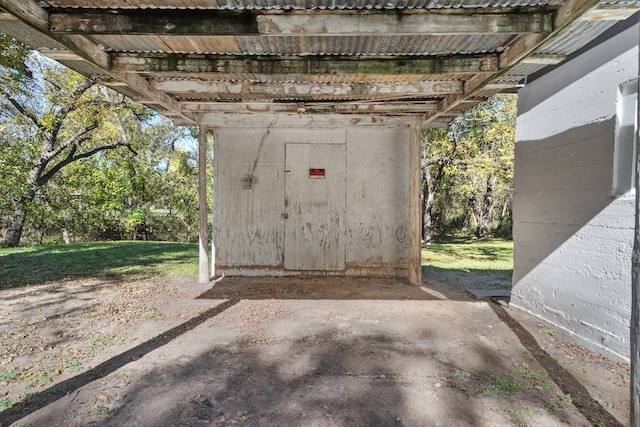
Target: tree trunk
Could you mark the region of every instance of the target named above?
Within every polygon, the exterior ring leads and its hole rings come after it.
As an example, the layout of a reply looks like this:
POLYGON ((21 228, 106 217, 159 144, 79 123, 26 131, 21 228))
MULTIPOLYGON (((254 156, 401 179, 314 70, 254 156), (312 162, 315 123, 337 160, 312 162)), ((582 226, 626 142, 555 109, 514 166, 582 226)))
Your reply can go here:
POLYGON ((468 198, 463 218, 462 229, 461 231, 464 233, 467 233, 470 227, 470 223, 474 208, 476 203, 475 194, 471 194, 468 198))
POLYGON ((6 235, 5 234, 4 245, 10 247, 16 247, 19 245, 23 229, 24 223, 26 218, 26 214, 24 207, 25 201, 22 199, 15 202, 13 212, 10 219, 6 235))
POLYGON ((476 235, 480 240, 485 240, 489 237, 490 219, 490 215, 492 206, 493 196, 494 189, 497 181, 497 177, 493 176, 489 176, 487 180, 486 188, 481 209, 479 221, 480 223, 476 235))
POLYGON ((424 167, 422 175, 423 180, 422 187, 423 191, 422 198, 422 239, 425 244, 430 244, 432 239, 433 220, 432 215, 432 211, 435 195, 432 188, 429 167, 424 167))
MULTIPOLYGON (((9 223, 3 244, 9 247, 18 247, 20 242, 26 217, 26 205, 34 200, 36 193, 35 189, 30 189, 13 203, 13 212, 10 218, 9 223)), ((35 178, 37 175, 37 170, 31 170, 27 183, 27 188, 34 188, 35 178)))

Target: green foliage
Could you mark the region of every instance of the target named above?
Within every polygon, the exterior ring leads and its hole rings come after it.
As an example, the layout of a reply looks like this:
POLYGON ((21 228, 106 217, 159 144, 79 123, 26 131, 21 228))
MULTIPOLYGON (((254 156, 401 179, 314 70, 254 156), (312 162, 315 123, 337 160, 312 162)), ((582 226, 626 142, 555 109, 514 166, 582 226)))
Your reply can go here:
POLYGON ((30 74, 20 79, 5 79, 0 94, 0 183, 4 194, 0 201, 0 235, 20 223, 20 237, 25 237, 28 243, 43 243, 64 241, 111 240, 130 239, 188 241, 193 239, 199 218, 194 153, 180 147, 193 138, 187 129, 173 126, 150 110, 104 87, 93 84, 77 73, 35 54, 24 58, 30 74))
POLYGON ((422 150, 424 199, 425 223, 429 224, 422 237, 428 242, 430 232, 450 233, 455 232, 473 232, 484 239, 491 233, 506 237, 511 236, 511 209, 516 108, 514 95, 495 95, 487 101, 479 104, 452 122, 447 129, 429 129, 424 133, 422 150))
POLYGON ((0 68, 13 75, 23 75, 28 74, 28 71, 25 62, 30 50, 24 45, 18 42, 5 34, 0 32, 0 68))

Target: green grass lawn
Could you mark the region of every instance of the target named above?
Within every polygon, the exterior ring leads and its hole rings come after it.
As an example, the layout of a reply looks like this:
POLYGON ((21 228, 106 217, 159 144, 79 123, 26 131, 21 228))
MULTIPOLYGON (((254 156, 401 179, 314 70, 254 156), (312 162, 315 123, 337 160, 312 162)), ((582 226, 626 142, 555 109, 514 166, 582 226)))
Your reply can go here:
MULTIPOLYGON (((0 248, 0 288, 6 288, 71 279, 94 277, 104 277, 118 279, 130 276, 138 276, 149 277, 157 275, 170 276, 196 276, 198 265, 198 248, 196 244, 130 241, 106 242, 61 245, 49 245, 14 248, 0 248)), ((510 275, 512 270, 513 245, 512 241, 497 239, 482 241, 466 237, 441 237, 422 249, 422 265, 427 268, 443 270, 459 270, 479 272, 502 272, 510 275)))
POLYGON ((107 242, 34 246, 14 248, 0 248, 0 289, 72 279, 94 277, 103 277, 118 279, 130 276, 138 276, 149 277, 157 275, 172 276, 196 276, 198 266, 198 244, 158 242, 123 241, 121 242, 107 242))
POLYGON ((513 267, 513 244, 512 240, 494 239, 482 241, 469 237, 447 237, 438 237, 431 245, 422 246, 422 265, 427 268, 453 270, 459 270, 490 273, 495 272, 502 272, 511 274, 513 267))

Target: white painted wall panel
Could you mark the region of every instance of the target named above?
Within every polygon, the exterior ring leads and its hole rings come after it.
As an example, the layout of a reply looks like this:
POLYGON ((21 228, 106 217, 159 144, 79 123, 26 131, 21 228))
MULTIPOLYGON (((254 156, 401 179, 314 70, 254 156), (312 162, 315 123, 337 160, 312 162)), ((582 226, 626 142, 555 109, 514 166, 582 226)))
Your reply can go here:
POLYGON ((216 173, 215 216, 216 263, 220 271, 229 274, 300 274, 300 271, 286 270, 284 258, 285 212, 285 147, 287 143, 310 144, 345 144, 346 152, 345 222, 345 267, 342 274, 406 276, 408 259, 408 155, 409 127, 363 127, 350 126, 322 128, 286 128, 282 127, 241 129, 229 128, 216 129, 215 161, 216 173), (256 166, 253 174, 257 181, 250 190, 242 179, 252 172, 254 161, 256 166))
POLYGON ((519 94, 514 187, 514 266, 512 303, 547 320, 572 333, 577 341, 589 348, 623 360, 629 357, 630 276, 634 212, 634 201, 628 197, 612 198, 616 102, 618 86, 636 78, 638 74, 637 42, 638 26, 620 34, 526 86, 519 94))
POLYGON ((377 267, 384 271, 393 272, 399 268, 398 275, 406 276, 408 259, 408 152, 409 128, 359 128, 349 130, 347 134, 347 249, 346 260, 354 269, 377 267))
POLYGON ((266 134, 260 130, 217 130, 215 134, 216 141, 215 152, 216 192, 214 205, 216 221, 215 234, 217 263, 221 265, 250 265, 277 266, 282 264, 284 223, 282 219, 284 191, 284 147, 277 135, 271 133, 262 138, 266 134), (257 180, 251 189, 246 188, 246 183, 242 180, 251 173, 257 180))

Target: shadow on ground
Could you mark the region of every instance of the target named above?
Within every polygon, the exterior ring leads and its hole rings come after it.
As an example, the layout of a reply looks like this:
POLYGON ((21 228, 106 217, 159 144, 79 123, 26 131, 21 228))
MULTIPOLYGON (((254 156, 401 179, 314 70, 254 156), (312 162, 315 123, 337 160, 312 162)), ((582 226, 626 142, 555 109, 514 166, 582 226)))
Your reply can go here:
POLYGON ((0 424, 64 426, 75 425, 279 425, 296 426, 319 425, 341 426, 442 425, 469 426, 583 425, 614 426, 623 425, 587 393, 582 385, 539 347, 534 338, 500 306, 457 296, 456 290, 442 296, 396 281, 354 278, 291 279, 225 278, 197 298, 221 301, 216 306, 83 373, 38 392, 16 413, 0 413, 0 424), (555 402, 559 394, 579 397, 579 404, 548 408, 548 402, 555 402), (522 387, 507 390, 498 386, 494 378, 518 380, 522 387), (536 386, 536 378, 551 378, 557 385, 536 386), (514 368, 519 367, 529 374, 516 377, 514 368))

